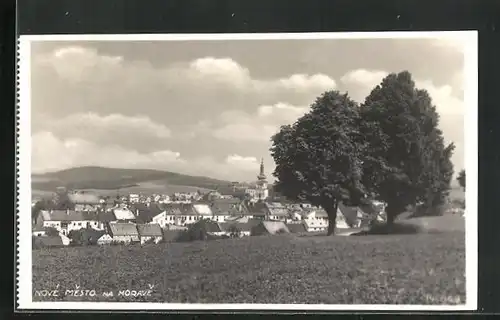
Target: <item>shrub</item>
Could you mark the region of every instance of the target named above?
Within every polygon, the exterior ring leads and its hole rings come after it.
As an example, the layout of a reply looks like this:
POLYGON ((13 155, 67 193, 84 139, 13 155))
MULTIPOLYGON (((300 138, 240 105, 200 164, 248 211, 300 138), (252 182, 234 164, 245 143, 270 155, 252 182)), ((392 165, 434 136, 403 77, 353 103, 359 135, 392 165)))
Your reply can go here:
POLYGON ((278 230, 277 229, 276 234, 284 234, 289 233, 283 228, 282 228, 278 230))
POLYGON ((362 231, 352 235, 388 235, 417 234, 423 231, 421 227, 416 225, 404 223, 395 223, 392 225, 385 223, 377 222, 379 221, 374 221, 368 230, 362 231))
POLYGON ((228 228, 229 236, 231 238, 239 238, 241 235, 241 231, 237 226, 233 225, 228 228))

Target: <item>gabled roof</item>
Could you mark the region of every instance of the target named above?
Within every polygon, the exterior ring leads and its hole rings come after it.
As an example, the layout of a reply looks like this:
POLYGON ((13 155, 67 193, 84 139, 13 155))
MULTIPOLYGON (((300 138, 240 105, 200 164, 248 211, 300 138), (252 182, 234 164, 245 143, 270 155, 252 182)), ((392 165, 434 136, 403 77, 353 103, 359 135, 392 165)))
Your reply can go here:
POLYGON ((140 203, 136 204, 134 204, 130 207, 132 211, 136 214, 137 222, 140 223, 144 223, 151 222, 153 218, 154 217, 163 212, 163 210, 157 205, 153 203, 149 205, 150 206, 140 203))
POLYGON ((341 212, 343 215, 347 224, 351 225, 355 224, 358 219, 358 211, 362 211, 358 207, 352 206, 347 206, 342 203, 339 203, 338 207, 341 212))
POLYGON ((32 232, 48 231, 47 230, 47 228, 42 226, 36 225, 35 224, 32 228, 32 232))
POLYGON ((136 218, 136 217, 133 212, 129 209, 125 208, 115 208, 114 207, 113 212, 117 220, 135 220, 136 218))
POLYGON ((246 211, 245 209, 246 209, 241 200, 239 199, 231 198, 233 199, 216 199, 212 201, 211 201, 210 205, 213 213, 217 214, 236 215, 246 211))
POLYGON ((274 203, 266 203, 266 206, 269 213, 269 215, 278 216, 286 216, 289 214, 289 210, 282 204, 277 202, 272 202, 274 203))
POLYGON ((206 224, 206 228, 207 232, 213 233, 217 232, 221 232, 222 231, 219 226, 219 224, 211 221, 207 221, 206 224))
POLYGON ((111 223, 109 224, 110 230, 110 232, 113 237, 116 236, 139 236, 138 232, 137 227, 135 224, 129 223, 111 223))
POLYGON ((264 216, 268 214, 269 212, 269 211, 265 203, 261 202, 257 202, 257 203, 248 206, 249 215, 250 214, 256 216, 264 216))
POLYGON ((204 203, 196 203, 192 205, 193 209, 194 212, 199 215, 203 215, 210 216, 213 214, 211 209, 209 205, 204 203))
POLYGON ((97 215, 97 220, 101 222, 108 222, 115 221, 117 220, 114 213, 111 211, 99 211, 97 215))
POLYGON ((39 237, 33 237, 35 248, 36 246, 51 247, 55 247, 64 246, 62 239, 60 236, 41 236, 39 237))
POLYGON ((138 224, 137 227, 139 235, 142 236, 160 237, 162 236, 162 232, 161 227, 157 224, 138 224))
POLYGON ((97 220, 97 214, 94 212, 75 211, 71 210, 55 210, 51 211, 41 211, 42 219, 46 221, 86 221, 97 220))

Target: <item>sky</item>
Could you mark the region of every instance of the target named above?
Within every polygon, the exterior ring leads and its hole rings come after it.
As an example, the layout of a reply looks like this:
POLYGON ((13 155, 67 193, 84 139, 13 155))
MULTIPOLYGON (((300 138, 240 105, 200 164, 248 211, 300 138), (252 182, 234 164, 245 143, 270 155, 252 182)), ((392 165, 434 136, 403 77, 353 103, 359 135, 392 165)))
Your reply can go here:
POLYGON ((271 145, 270 138, 282 125, 292 123, 303 114, 320 94, 328 90, 340 90, 361 103, 374 87, 389 73, 407 70, 411 72, 418 88, 427 89, 440 115, 440 125, 446 141, 456 145, 453 161, 456 172, 464 167, 464 44, 457 40, 428 39, 324 39, 320 40, 235 40, 213 41, 81 41, 62 42, 36 41, 31 44, 32 172, 39 173, 89 165, 123 168, 157 169, 235 181, 255 181, 262 157, 271 182, 274 163, 269 151, 271 145))

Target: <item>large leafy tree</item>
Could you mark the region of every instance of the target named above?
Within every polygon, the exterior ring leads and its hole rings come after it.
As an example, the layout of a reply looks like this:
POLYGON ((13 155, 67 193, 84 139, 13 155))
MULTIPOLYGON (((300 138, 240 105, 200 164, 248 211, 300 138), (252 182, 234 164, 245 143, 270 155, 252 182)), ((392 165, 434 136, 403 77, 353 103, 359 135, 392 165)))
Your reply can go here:
POLYGON ((322 207, 328 214, 329 222, 328 235, 334 234, 337 211, 339 202, 345 202, 353 204, 363 201, 364 191, 361 181, 362 173, 362 157, 365 141, 358 131, 359 124, 358 105, 346 95, 336 91, 329 91, 320 96, 312 105, 311 110, 291 125, 282 126, 279 132, 272 137, 271 154, 277 166, 273 174, 277 179, 276 190, 289 199, 304 201, 308 201, 314 205, 322 207))
POLYGON ((465 191, 466 183, 465 185, 466 176, 465 171, 463 168, 459 173, 457 179, 458 182, 461 188, 462 187, 465 191))
POLYGON ((366 151, 363 181, 364 185, 377 197, 387 203, 386 211, 388 224, 392 224, 397 215, 405 211, 406 207, 420 202, 429 208, 437 206, 446 196, 453 170, 450 158, 454 148, 453 144, 445 147, 442 132, 438 129, 439 117, 432 103, 431 99, 425 90, 418 90, 409 72, 405 71, 397 74, 390 74, 382 80, 381 84, 375 87, 360 108, 360 113, 362 120, 360 129, 370 146, 366 151))

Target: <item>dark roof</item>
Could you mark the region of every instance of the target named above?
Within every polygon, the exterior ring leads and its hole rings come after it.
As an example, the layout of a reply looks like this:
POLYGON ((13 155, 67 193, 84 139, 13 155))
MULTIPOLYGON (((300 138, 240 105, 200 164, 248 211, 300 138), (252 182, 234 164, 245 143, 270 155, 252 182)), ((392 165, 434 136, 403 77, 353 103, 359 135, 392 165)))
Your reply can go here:
POLYGON ((261 202, 257 202, 257 203, 249 205, 248 208, 249 213, 252 215, 264 216, 268 214, 268 210, 266 204, 261 202))
POLYGON ((58 221, 88 221, 97 219, 97 213, 95 212, 80 211, 66 210, 55 210, 51 211, 41 211, 43 220, 58 221))
POLYGON ((101 236, 105 234, 105 232, 104 231, 96 230, 92 228, 82 228, 84 229, 80 229, 83 238, 89 241, 97 241, 101 236))
POLYGON ((153 217, 154 217, 164 211, 157 205, 153 203, 148 206, 144 204, 140 203, 137 204, 135 204, 131 205, 131 209, 136 215, 138 224, 139 223, 144 223, 151 222, 153 217))
POLYGON ((218 232, 223 231, 220 228, 218 223, 210 221, 207 221, 206 224, 206 228, 207 232, 218 232))
POLYGON ((115 221, 117 220, 113 212, 111 211, 102 211, 97 214, 97 220, 101 222, 108 222, 115 221))
POLYGON ((64 245, 60 236, 42 236, 38 237, 33 237, 35 243, 34 244, 35 246, 50 247, 55 247, 64 246, 64 245))
POLYGON ((266 203, 266 206, 268 211, 270 215, 281 216, 286 216, 289 214, 289 210, 282 204, 278 202, 274 202, 272 203, 266 203))
POLYGON ((210 205, 211 209, 214 214, 223 214, 236 215, 241 213, 245 211, 245 207, 242 205, 242 201, 238 199, 216 199, 212 201, 211 201, 210 205))
POLYGON ((138 232, 137 227, 135 224, 129 223, 111 223, 109 224, 110 230, 110 232, 113 237, 116 236, 139 236, 138 232))
POLYGON ((289 223, 291 224, 286 224, 286 225, 291 233, 302 233, 307 231, 303 223, 289 223))
POLYGON ((157 237, 162 236, 162 232, 161 227, 157 224, 138 224, 137 226, 138 232, 140 236, 148 236, 157 237))

